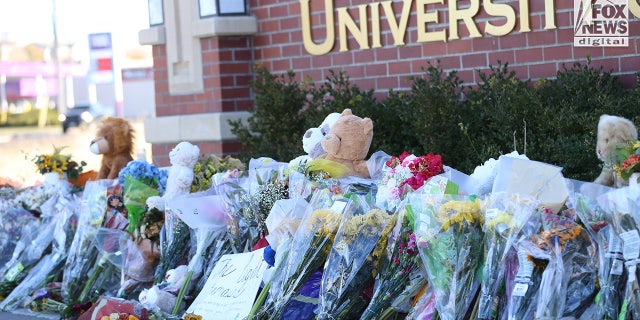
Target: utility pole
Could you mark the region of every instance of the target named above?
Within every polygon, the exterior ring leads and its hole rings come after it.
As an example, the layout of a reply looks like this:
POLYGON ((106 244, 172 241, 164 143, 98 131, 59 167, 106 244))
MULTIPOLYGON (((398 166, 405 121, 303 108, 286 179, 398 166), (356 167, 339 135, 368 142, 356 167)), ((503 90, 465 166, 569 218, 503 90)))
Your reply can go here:
POLYGON ((56 0, 52 0, 52 19, 53 41, 53 47, 52 56, 53 62, 55 66, 55 70, 57 79, 57 89, 56 108, 59 113, 63 113, 67 110, 66 101, 66 89, 65 82, 62 75, 61 68, 61 63, 60 58, 58 55, 58 51, 59 43, 58 38, 57 11, 56 0))

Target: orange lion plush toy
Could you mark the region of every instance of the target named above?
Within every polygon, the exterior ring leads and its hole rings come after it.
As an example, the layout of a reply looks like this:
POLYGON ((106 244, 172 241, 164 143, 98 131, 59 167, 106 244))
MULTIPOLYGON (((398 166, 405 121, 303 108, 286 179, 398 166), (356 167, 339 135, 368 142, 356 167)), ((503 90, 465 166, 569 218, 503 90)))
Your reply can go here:
POLYGON ((98 174, 96 179, 117 179, 120 172, 128 163, 133 160, 132 156, 134 136, 134 130, 128 121, 120 118, 110 117, 102 121, 95 137, 91 142, 90 149, 93 153, 103 156, 98 174))

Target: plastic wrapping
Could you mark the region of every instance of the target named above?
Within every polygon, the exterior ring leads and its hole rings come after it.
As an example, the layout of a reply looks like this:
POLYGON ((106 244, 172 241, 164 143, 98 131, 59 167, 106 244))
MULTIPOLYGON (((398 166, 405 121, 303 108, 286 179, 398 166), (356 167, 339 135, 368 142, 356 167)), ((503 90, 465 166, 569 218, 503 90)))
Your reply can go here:
POLYGON ((426 282, 417 296, 415 297, 412 308, 407 315, 406 320, 429 320, 433 319, 436 313, 435 304, 435 296, 433 291, 431 287, 426 282))
POLYGON ((310 276, 324 265, 340 223, 342 212, 347 209, 348 202, 343 199, 339 200, 333 199, 329 190, 323 189, 315 192, 306 211, 305 216, 291 242, 290 250, 281 250, 289 253, 286 258, 277 264, 277 269, 273 271, 274 278, 267 284, 270 288, 267 300, 257 313, 255 319, 278 319, 282 315, 288 304, 303 284, 307 282, 310 276))
POLYGON ((375 252, 376 244, 382 239, 385 244, 394 224, 394 216, 381 209, 373 208, 365 200, 363 196, 351 196, 352 208, 343 217, 324 268, 317 319, 347 319, 361 313, 367 303, 361 295, 366 286, 373 284, 374 276, 374 270, 378 270, 379 260, 384 247, 375 252))
POLYGON ((375 286, 371 300, 359 319, 378 319, 387 309, 391 307, 395 299, 403 296, 412 279, 411 278, 412 274, 418 269, 423 269, 423 265, 417 248, 416 237, 408 215, 402 204, 395 216, 394 227, 390 234, 386 245, 380 254, 383 258, 380 264, 380 271, 377 275, 375 286))
POLYGON ((610 191, 598 197, 598 204, 613 217, 613 226, 621 240, 621 251, 627 273, 627 275, 621 308, 618 318, 619 320, 636 319, 640 319, 640 289, 638 279, 640 275, 638 271, 638 263, 640 263, 640 238, 639 234, 640 226, 640 193, 637 187, 628 187, 610 191))
POLYGON ((55 226, 57 222, 58 212, 56 205, 58 200, 58 196, 49 197, 39 208, 42 212, 39 223, 36 228, 32 230, 35 234, 20 240, 20 243, 15 248, 11 259, 1 268, 2 281, 0 281, 0 296, 6 296, 27 277, 29 272, 39 261, 54 239, 55 226))
POLYGON ((482 217, 479 200, 465 196, 451 195, 431 195, 416 193, 407 195, 406 208, 412 222, 420 255, 426 267, 429 281, 433 288, 436 296, 436 306, 439 316, 445 320, 461 319, 467 312, 473 300, 479 285, 478 275, 481 264, 483 246, 482 217))
POLYGON ((28 233, 30 228, 29 225, 34 223, 38 220, 28 211, 21 207, 9 207, 2 210, 0 214, 0 265, 6 264, 11 258, 14 250, 21 238, 23 233, 28 233))
POLYGON ((441 156, 430 153, 424 156, 417 156, 404 152, 399 157, 393 156, 386 162, 382 170, 382 175, 376 196, 376 205, 389 211, 394 212, 407 193, 412 192, 423 186, 431 177, 438 175, 444 172, 441 156))
POLYGON ((481 294, 479 298, 478 313, 478 319, 494 319, 499 311, 494 308, 499 302, 498 292, 502 284, 506 271, 506 259, 509 251, 519 236, 522 228, 536 209, 537 202, 532 197, 515 194, 509 194, 502 192, 497 192, 489 195, 483 209, 485 218, 483 227, 484 235, 484 258, 482 272, 481 294))
POLYGON ((129 223, 127 229, 131 234, 138 230, 140 220, 142 215, 146 209, 146 200, 152 196, 159 196, 158 190, 146 184, 142 181, 131 176, 132 175, 127 175, 124 180, 125 180, 123 195, 123 201, 127 211, 127 216, 129 223))
POLYGON ((48 276, 56 276, 61 272, 64 260, 67 254, 69 239, 73 237, 75 229, 68 223, 76 213, 77 205, 71 196, 67 194, 68 198, 55 196, 55 205, 51 208, 54 212, 50 213, 54 222, 53 226, 53 236, 52 251, 37 261, 26 277, 22 280, 0 304, 0 309, 5 310, 12 310, 23 307, 23 303, 27 300, 31 292, 46 282, 48 276))
POLYGON ((63 273, 62 286, 62 294, 68 304, 75 302, 79 295, 83 284, 96 258, 98 252, 92 244, 92 240, 98 228, 103 224, 105 217, 105 212, 107 205, 107 190, 117 185, 117 180, 103 180, 88 181, 85 187, 82 197, 79 210, 78 226, 68 252, 63 273))
POLYGON ((592 183, 587 183, 576 181, 571 181, 574 190, 568 202, 568 207, 574 210, 582 223, 593 242, 597 245, 598 280, 600 289, 594 299, 594 303, 587 314, 589 319, 617 319, 622 302, 622 296, 626 275, 624 271, 624 260, 622 256, 622 242, 612 225, 612 216, 606 213, 598 204, 596 200, 598 196, 612 190, 612 188, 592 183))

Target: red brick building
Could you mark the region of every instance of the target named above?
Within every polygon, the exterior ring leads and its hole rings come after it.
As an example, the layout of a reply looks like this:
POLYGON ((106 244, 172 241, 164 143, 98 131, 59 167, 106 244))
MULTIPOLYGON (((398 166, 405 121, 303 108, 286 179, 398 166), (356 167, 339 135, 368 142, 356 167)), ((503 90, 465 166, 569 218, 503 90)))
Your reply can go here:
MULTIPOLYGON (((153 45, 156 104, 156 116, 145 123, 147 141, 152 143, 153 162, 168 165, 168 152, 179 142, 185 140, 199 145, 202 153, 233 153, 238 149, 226 120, 245 117, 253 107, 252 93, 249 85, 254 64, 261 63, 276 75, 292 69, 300 79, 307 76, 320 83, 333 70, 344 70, 353 82, 363 89, 375 89, 380 96, 390 89, 401 90, 411 87, 406 77, 420 74, 429 61, 447 71, 456 70, 467 85, 479 81, 478 70, 485 71, 492 65, 507 63, 520 79, 552 78, 563 65, 571 66, 575 62, 585 62, 589 56, 594 67, 602 66, 619 77, 626 87, 636 86, 635 73, 640 70, 640 5, 637 0, 628 0, 628 16, 623 16, 620 7, 609 11, 608 17, 626 18, 628 37, 619 47, 604 45, 581 47, 574 44, 576 16, 582 12, 573 7, 585 1, 531 0, 469 0, 465 1, 421 0, 368 1, 358 0, 249 0, 246 8, 242 8, 242 0, 219 2, 234 7, 234 15, 211 15, 206 0, 175 1, 161 0, 163 7, 162 23, 139 32, 140 44, 153 45)), ((224 8, 215 8, 219 12, 224 13, 224 8)))

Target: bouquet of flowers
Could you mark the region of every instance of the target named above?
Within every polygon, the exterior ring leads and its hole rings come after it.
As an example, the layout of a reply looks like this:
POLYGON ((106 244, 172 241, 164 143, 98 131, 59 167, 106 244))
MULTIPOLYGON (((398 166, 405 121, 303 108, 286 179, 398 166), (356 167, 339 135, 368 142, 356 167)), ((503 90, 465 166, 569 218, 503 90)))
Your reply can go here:
POLYGON ((616 172, 617 176, 625 180, 629 180, 629 179, 633 173, 640 172, 640 140, 633 140, 635 141, 630 141, 616 145, 616 149, 615 153, 617 158, 617 162, 613 166, 614 171, 616 172))
POLYGON ((264 238, 268 233, 265 222, 270 211, 276 201, 289 198, 289 191, 286 179, 284 175, 279 169, 271 167, 257 168, 252 171, 252 175, 249 179, 249 191, 243 194, 242 199, 245 204, 241 213, 247 221, 249 221, 256 226, 260 238, 254 240, 254 244, 258 247, 262 247, 266 246, 264 238))
POLYGON ((638 214, 640 206, 640 198, 636 189, 627 187, 613 190, 602 195, 598 199, 599 206, 612 215, 613 222, 613 226, 622 241, 622 257, 625 262, 625 268, 627 272, 627 277, 624 290, 622 303, 618 319, 636 319, 640 318, 640 290, 638 280, 638 270, 637 265, 640 260, 640 238, 639 234, 640 226, 640 214, 638 214))
POLYGON ((532 241, 539 257, 549 261, 542 275, 536 311, 536 316, 544 318, 560 318, 564 316, 580 317, 581 313, 592 301, 591 299, 595 293, 596 281, 596 271, 587 251, 591 245, 590 240, 584 228, 569 216, 556 214, 548 210, 542 210, 542 231, 533 237, 532 241))
POLYGON ((617 319, 621 305, 622 293, 624 289, 625 278, 624 269, 624 261, 622 255, 622 242, 612 225, 612 217, 599 206, 596 200, 598 195, 606 193, 611 188, 591 183, 576 183, 577 191, 573 193, 567 204, 570 209, 574 210, 592 240, 597 246, 598 280, 600 288, 594 300, 590 313, 590 317, 596 319, 617 319))
POLYGON ((28 232, 28 225, 32 223, 37 219, 32 213, 21 207, 9 207, 0 210, 0 265, 4 264, 9 261, 16 246, 21 239, 22 232, 28 232))
POLYGON ((89 181, 85 187, 79 206, 79 216, 77 229, 69 249, 63 273, 62 284, 62 294, 67 304, 70 305, 76 302, 82 289, 82 285, 86 280, 87 275, 98 254, 98 252, 92 244, 92 240, 98 228, 102 226, 105 219, 105 213, 107 206, 107 192, 109 188, 113 188, 117 183, 115 180, 104 180, 89 181))
POLYGON ((161 171, 154 165, 142 160, 133 160, 128 163, 120 172, 118 176, 118 183, 124 187, 123 194, 123 203, 127 210, 128 227, 127 230, 132 233, 139 232, 140 221, 146 210, 146 201, 148 197, 162 195, 162 191, 166 188, 167 171, 161 171))
POLYGON ((481 294, 479 300, 478 319, 492 319, 496 317, 494 306, 499 304, 498 292, 503 282, 506 271, 506 259, 509 251, 518 237, 521 229, 535 210, 536 202, 533 198, 516 194, 509 194, 502 192, 489 194, 486 206, 483 209, 485 217, 485 222, 483 227, 485 236, 484 243, 484 261, 482 272, 481 294))
POLYGON ((269 298, 255 316, 255 319, 279 319, 290 301, 296 293, 316 271, 322 268, 331 249, 338 228, 340 224, 343 210, 348 210, 346 199, 336 200, 332 199, 331 194, 327 189, 315 191, 306 213, 297 230, 291 243, 289 253, 286 259, 276 266, 275 277, 269 285, 269 298))
POLYGON ((401 205, 396 215, 394 229, 389 237, 383 260, 380 270, 378 274, 372 298, 362 315, 359 319, 382 319, 385 311, 392 306, 393 301, 401 296, 409 285, 411 280, 411 276, 416 269, 422 268, 422 264, 419 251, 417 247, 416 237, 408 215, 404 208, 401 205))
POLYGON ((324 269, 319 298, 319 313, 316 319, 346 319, 360 313, 366 307, 366 303, 362 297, 362 293, 366 286, 373 283, 375 270, 385 246, 381 246, 379 252, 373 252, 378 242, 386 243, 388 236, 394 224, 394 216, 382 210, 369 207, 364 199, 355 195, 350 197, 354 207, 342 217, 342 222, 338 230, 324 269))
POLYGON ((12 310, 22 307, 22 303, 29 295, 34 290, 51 278, 55 277, 61 272, 64 260, 66 258, 68 247, 75 231, 74 227, 67 222, 73 220, 73 216, 77 214, 77 205, 74 198, 56 197, 56 200, 48 202, 51 206, 47 209, 53 211, 49 214, 53 215, 54 227, 52 248, 51 252, 40 259, 29 272, 29 274, 17 285, 0 305, 0 309, 7 310, 12 310))
POLYGON ((16 246, 11 258, 0 270, 0 276, 2 276, 2 281, 0 281, 0 296, 5 296, 11 292, 16 286, 20 284, 28 274, 28 272, 41 258, 50 245, 54 238, 55 225, 58 219, 56 210, 54 209, 59 197, 55 196, 48 199, 39 208, 43 214, 40 217, 39 222, 33 231, 32 237, 26 237, 20 240, 22 244, 16 246))
POLYGON ((82 161, 79 163, 71 159, 71 156, 60 152, 65 148, 54 148, 54 152, 51 154, 43 154, 35 156, 33 160, 37 168, 37 172, 41 174, 50 173, 57 173, 61 179, 67 179, 77 180, 87 162, 82 161))
POLYGON ((308 200, 315 190, 320 189, 329 189, 336 193, 341 193, 337 191, 338 187, 337 179, 341 178, 349 170, 346 166, 340 163, 322 158, 310 159, 303 156, 295 159, 290 162, 288 167, 289 185, 289 192, 292 197, 301 197, 308 200))
POLYGON ((407 193, 422 187, 427 180, 436 175, 443 173, 443 163, 440 155, 430 153, 424 156, 416 156, 405 151, 399 157, 393 156, 390 160, 386 161, 376 197, 377 205, 388 210, 393 212, 407 193))
POLYGON ((214 175, 221 172, 232 171, 241 172, 245 170, 245 165, 239 159, 228 156, 220 157, 214 154, 212 154, 206 157, 201 157, 196 163, 193 169, 194 175, 190 191, 192 193, 208 190, 212 185, 214 175))
POLYGON ((443 319, 460 319, 464 317, 472 303, 479 285, 478 276, 482 258, 483 235, 482 231, 483 217, 480 207, 480 201, 471 197, 454 195, 433 195, 414 193, 407 195, 406 209, 411 219, 421 257, 426 267, 428 278, 436 296, 436 306, 439 316, 443 319))

